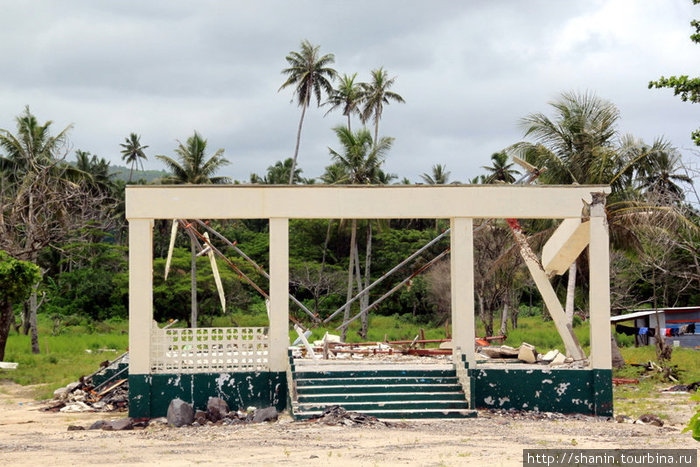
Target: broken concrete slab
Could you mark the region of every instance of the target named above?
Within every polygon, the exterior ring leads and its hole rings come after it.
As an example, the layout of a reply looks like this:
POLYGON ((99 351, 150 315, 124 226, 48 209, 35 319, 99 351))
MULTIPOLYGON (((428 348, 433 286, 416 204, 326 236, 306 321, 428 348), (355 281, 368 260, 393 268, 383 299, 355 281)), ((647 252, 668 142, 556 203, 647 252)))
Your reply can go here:
POLYGON ((169 424, 174 426, 179 427, 191 424, 194 420, 194 410, 192 405, 178 398, 175 398, 170 403, 167 412, 167 419, 169 424))
POLYGON ((526 343, 522 343, 518 350, 518 353, 517 357, 518 359, 527 363, 537 363, 537 353, 534 346, 530 344, 526 343))
POLYGON ((491 358, 518 358, 519 350, 509 346, 505 345, 499 346, 489 346, 481 347, 479 352, 491 358))
POLYGON ((567 357, 564 355, 560 353, 559 352, 549 364, 551 366, 555 366, 562 365, 566 363, 567 363, 567 357))
POLYGON ((541 361, 547 362, 548 363, 552 361, 555 357, 561 353, 556 349, 554 349, 541 356, 541 361))

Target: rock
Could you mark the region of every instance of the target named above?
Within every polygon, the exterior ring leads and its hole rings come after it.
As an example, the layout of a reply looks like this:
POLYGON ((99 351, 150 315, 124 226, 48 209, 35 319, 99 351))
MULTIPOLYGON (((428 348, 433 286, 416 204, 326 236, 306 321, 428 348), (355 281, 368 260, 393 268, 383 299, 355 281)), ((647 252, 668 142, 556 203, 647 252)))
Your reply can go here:
POLYGON ((157 417, 159 418, 155 418, 151 419, 149 423, 155 425, 160 425, 158 424, 164 425, 168 424, 168 421, 166 417, 157 417))
POLYGON ((664 424, 664 423, 658 416, 651 414, 645 414, 641 416, 640 417, 635 423, 639 423, 657 426, 661 428, 664 424))
POLYGON ((195 423, 198 423, 199 425, 203 425, 206 423, 207 419, 207 412, 199 410, 197 410, 194 415, 195 423))
POLYGON ((227 404, 223 399, 216 397, 209 397, 207 404, 207 418, 212 421, 216 422, 224 418, 229 413, 229 408, 227 404))
POLYGON ((522 343, 519 348, 517 357, 518 359, 527 363, 537 363, 537 353, 534 346, 527 343, 522 343))
POLYGON ((565 363, 567 358, 566 356, 560 353, 559 352, 556 356, 550 363, 551 366, 561 365, 565 363))
POLYGON ((167 412, 167 420, 170 425, 178 427, 191 424, 194 420, 194 410, 192 405, 178 398, 176 398, 170 402, 167 412))
POLYGON ((86 429, 82 426, 74 425, 70 425, 67 427, 67 431, 77 431, 84 430, 86 429))
POLYGON ((629 417, 625 415, 619 415, 615 416, 615 421, 618 423, 633 423, 633 420, 629 417))
POLYGON ((276 421, 278 418, 278 413, 275 407, 268 407, 266 408, 259 409, 254 412, 252 422, 254 423, 258 423, 270 421, 276 421))
POLYGON ((134 428, 133 421, 130 417, 121 419, 109 422, 109 423, 114 431, 132 430, 134 428))
POLYGON ((108 423, 104 420, 99 420, 95 422, 89 427, 89 430, 93 430, 102 429, 103 426, 108 423))

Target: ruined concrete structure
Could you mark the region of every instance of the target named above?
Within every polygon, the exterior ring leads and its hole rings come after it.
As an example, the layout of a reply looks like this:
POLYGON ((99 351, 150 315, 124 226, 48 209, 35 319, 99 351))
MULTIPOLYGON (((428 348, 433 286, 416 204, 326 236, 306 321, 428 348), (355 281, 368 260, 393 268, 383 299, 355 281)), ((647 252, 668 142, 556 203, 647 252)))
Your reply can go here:
POLYGON ((161 416, 175 397, 203 406, 210 395, 227 399, 230 405, 276 406, 280 410, 287 406, 289 308, 289 219, 351 219, 448 218, 451 223, 452 332, 456 368, 465 375, 470 407, 490 407, 612 415, 608 233, 603 200, 610 188, 600 186, 294 186, 128 186, 126 190, 126 216, 129 222, 130 324, 130 416, 135 417, 161 416), (542 258, 524 258, 566 345, 567 340, 561 307, 546 275, 564 272, 587 245, 590 263, 590 352, 584 369, 549 369, 483 366, 475 361, 475 344, 473 219, 514 219, 543 218, 564 220, 545 248, 542 258), (270 328, 241 328, 160 329, 153 321, 153 219, 247 219, 269 219, 270 249, 270 328))

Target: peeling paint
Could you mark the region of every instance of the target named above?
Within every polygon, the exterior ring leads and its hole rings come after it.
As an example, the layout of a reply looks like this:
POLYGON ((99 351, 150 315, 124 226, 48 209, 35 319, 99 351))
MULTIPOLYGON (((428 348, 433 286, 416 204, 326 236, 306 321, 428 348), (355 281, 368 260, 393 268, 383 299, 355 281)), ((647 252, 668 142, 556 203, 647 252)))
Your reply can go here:
POLYGON ((487 405, 493 405, 494 403, 494 399, 490 396, 489 396, 485 398, 484 401, 487 405))
POLYGON ((549 379, 543 379, 542 382, 542 384, 553 384, 553 380, 549 379))
POLYGON ((495 383, 489 383, 489 387, 493 388, 497 386, 496 385, 495 383))
POLYGON ((503 407, 502 406, 507 402, 510 402, 510 398, 506 396, 506 397, 499 398, 499 406, 503 407))
POLYGON ((538 389, 535 393, 535 397, 538 398, 540 397, 541 393, 540 389, 539 391, 538 389))
POLYGON ((566 392, 571 383, 569 382, 565 383, 560 383, 555 389, 555 390, 559 396, 563 396, 566 392))

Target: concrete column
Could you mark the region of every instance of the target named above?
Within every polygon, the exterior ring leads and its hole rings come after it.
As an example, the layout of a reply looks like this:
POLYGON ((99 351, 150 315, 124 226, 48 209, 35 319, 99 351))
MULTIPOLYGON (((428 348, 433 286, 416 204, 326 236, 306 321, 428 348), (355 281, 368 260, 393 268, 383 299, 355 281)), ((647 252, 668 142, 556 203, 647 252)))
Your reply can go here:
POLYGON ((609 238, 607 221, 605 210, 604 194, 593 193, 593 201, 590 211, 590 240, 589 249, 590 287, 589 292, 590 314, 590 363, 593 369, 612 369, 610 318, 610 290, 609 267, 609 238))
POLYGON ((472 218, 452 218, 451 223, 451 303, 452 325, 452 341, 454 349, 461 348, 461 353, 465 356, 470 368, 475 368, 474 340, 475 336, 474 296, 474 275, 473 226, 472 218))
POLYGON ((286 371, 288 360, 287 350, 289 346, 289 270, 288 266, 289 252, 289 233, 288 218, 271 218, 269 222, 269 231, 270 239, 269 243, 270 271, 270 312, 269 319, 270 323, 269 330, 270 345, 269 352, 269 363, 271 371, 282 372, 286 371))
POLYGON ((153 219, 129 219, 129 354, 130 374, 149 374, 151 366, 150 358, 151 354, 151 334, 153 315, 153 297, 152 293, 153 277, 153 219))

